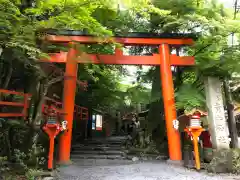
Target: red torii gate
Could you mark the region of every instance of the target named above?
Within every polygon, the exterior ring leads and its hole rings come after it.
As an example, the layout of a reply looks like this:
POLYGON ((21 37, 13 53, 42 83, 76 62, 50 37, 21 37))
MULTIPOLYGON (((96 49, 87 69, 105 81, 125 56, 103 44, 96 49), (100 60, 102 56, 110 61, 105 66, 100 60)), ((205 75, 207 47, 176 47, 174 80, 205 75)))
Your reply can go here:
POLYGON ((80 57, 77 57, 78 53, 74 46, 71 47, 68 52, 63 52, 52 54, 50 54, 50 58, 42 60, 43 61, 62 63, 66 63, 64 86, 63 103, 64 112, 66 112, 65 119, 68 123, 68 130, 60 137, 59 162, 64 164, 70 161, 71 140, 72 134, 72 127, 75 97, 77 74, 77 64, 80 63, 109 64, 142 65, 160 65, 162 85, 162 91, 164 103, 165 118, 167 131, 169 151, 170 160, 178 161, 182 160, 181 148, 179 132, 173 128, 173 120, 177 119, 174 97, 174 91, 171 67, 172 65, 179 66, 187 66, 194 65, 194 57, 181 57, 170 53, 170 46, 178 47, 184 45, 191 45, 194 43, 191 37, 181 34, 155 34, 151 36, 148 34, 144 34, 138 33, 137 36, 133 33, 128 36, 116 36, 112 38, 104 39, 82 33, 84 32, 67 30, 60 33, 57 31, 51 30, 46 32, 43 40, 55 43, 69 43, 73 45, 75 41, 82 44, 112 43, 114 42, 122 44, 124 46, 129 45, 133 46, 140 45, 153 45, 159 47, 159 54, 154 54, 151 56, 129 56, 123 55, 123 51, 117 47, 115 50, 115 54, 111 55, 99 55, 82 53, 80 57))

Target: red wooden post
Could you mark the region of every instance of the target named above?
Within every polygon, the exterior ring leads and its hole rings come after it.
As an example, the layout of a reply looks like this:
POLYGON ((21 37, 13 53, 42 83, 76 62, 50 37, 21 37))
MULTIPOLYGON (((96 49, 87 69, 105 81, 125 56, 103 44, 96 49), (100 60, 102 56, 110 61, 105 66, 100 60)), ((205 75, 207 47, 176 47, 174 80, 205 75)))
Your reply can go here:
POLYGON ((43 128, 43 130, 48 134, 49 140, 49 144, 50 142, 49 146, 48 161, 48 169, 51 170, 53 169, 53 165, 54 153, 54 143, 55 137, 64 129, 58 124, 46 124, 43 128))
POLYGON ((65 77, 64 83, 63 104, 63 109, 65 114, 64 116, 64 120, 68 122, 68 126, 66 131, 61 135, 59 145, 59 163, 63 164, 67 164, 71 161, 70 160, 71 142, 72 134, 73 119, 75 95, 76 89, 77 69, 77 63, 75 58, 76 56, 76 50, 72 48, 68 51, 68 55, 66 64, 65 77))
POLYGON ((49 154, 48 165, 48 169, 53 169, 53 163, 54 149, 54 140, 55 138, 51 136, 49 136, 49 144, 50 142, 49 147, 49 154))
POLYGON ((169 154, 170 160, 175 160, 179 161, 182 160, 181 147, 180 140, 180 136, 178 131, 174 129, 173 124, 173 120, 177 119, 176 115, 176 112, 174 96, 174 91, 172 75, 171 68, 170 56, 170 52, 169 45, 167 44, 161 44, 159 48, 161 65, 160 65, 162 85, 162 91, 164 104, 164 108, 166 125, 168 140, 168 144, 169 154))
POLYGON ((24 94, 24 101, 23 114, 24 120, 28 119, 27 118, 27 110, 29 107, 29 95, 28 94, 24 94))

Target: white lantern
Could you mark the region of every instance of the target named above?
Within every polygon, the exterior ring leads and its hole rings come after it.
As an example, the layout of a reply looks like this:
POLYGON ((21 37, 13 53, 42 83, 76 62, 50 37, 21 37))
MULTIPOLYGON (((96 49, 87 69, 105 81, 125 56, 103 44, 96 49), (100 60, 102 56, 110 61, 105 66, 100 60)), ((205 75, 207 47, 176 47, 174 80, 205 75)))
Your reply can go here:
POLYGON ((190 127, 202 127, 201 124, 200 116, 198 115, 193 115, 190 120, 190 127))

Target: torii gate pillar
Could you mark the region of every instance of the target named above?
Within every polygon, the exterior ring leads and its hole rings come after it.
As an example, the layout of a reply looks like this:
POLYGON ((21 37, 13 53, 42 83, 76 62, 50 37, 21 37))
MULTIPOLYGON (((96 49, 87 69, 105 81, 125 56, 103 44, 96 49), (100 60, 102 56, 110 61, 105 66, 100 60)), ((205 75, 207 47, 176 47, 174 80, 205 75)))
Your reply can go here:
POLYGON ((168 140, 168 144, 169 156, 170 160, 175 161, 181 161, 182 159, 181 147, 180 140, 180 136, 178 131, 174 129, 173 124, 173 119, 174 121, 177 117, 176 116, 176 112, 174 96, 174 92, 172 75, 170 57, 170 52, 169 45, 167 44, 161 44, 159 48, 160 56, 160 71, 162 83, 162 90, 164 105, 165 117, 166 125, 168 140))
POLYGON ((77 73, 78 65, 76 59, 76 50, 72 48, 68 51, 68 52, 67 56, 64 83, 63 102, 63 109, 65 114, 64 116, 64 120, 68 121, 67 126, 67 130, 60 136, 59 149, 59 163, 62 164, 69 164, 70 162, 71 143, 72 139, 72 133, 73 117, 74 111, 75 97, 76 87, 77 73))
POLYGON ((149 56, 138 56, 134 55, 126 56, 117 50, 114 55, 104 54, 88 54, 84 53, 81 58, 80 58, 72 64, 69 61, 76 55, 73 50, 67 53, 63 52, 52 54, 49 59, 41 59, 44 61, 62 63, 67 63, 66 68, 66 75, 74 77, 70 79, 65 79, 64 84, 64 109, 67 114, 64 119, 68 121, 68 131, 63 134, 60 140, 59 157, 60 162, 66 162, 70 161, 71 138, 74 107, 74 102, 76 86, 77 63, 109 64, 141 65, 160 66, 161 73, 162 87, 164 106, 166 126, 168 139, 169 153, 170 160, 175 161, 182 161, 180 138, 179 132, 174 129, 173 122, 176 118, 176 111, 174 99, 174 92, 172 75, 171 66, 190 66, 194 65, 194 57, 189 56, 181 57, 170 53, 169 45, 173 46, 192 45, 194 42, 192 38, 183 34, 159 35, 157 34, 149 36, 140 33, 139 35, 134 34, 127 36, 114 36, 114 38, 104 39, 87 35, 80 31, 65 30, 60 36, 56 31, 52 32, 50 30, 44 40, 57 43, 63 43, 78 42, 82 44, 113 43, 113 41, 124 45, 125 46, 129 45, 133 46, 140 45, 160 45, 159 48, 160 53, 149 56), (83 58, 84 55, 89 59, 83 58))

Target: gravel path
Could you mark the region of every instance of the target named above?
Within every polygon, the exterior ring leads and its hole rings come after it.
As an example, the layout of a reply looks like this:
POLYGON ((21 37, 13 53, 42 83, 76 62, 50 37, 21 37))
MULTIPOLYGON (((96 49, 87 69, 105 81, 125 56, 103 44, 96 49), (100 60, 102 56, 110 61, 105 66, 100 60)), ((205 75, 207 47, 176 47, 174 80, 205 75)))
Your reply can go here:
POLYGON ((199 173, 193 170, 188 170, 182 167, 167 164, 163 162, 152 162, 124 163, 119 162, 117 163, 113 163, 109 164, 109 162, 103 160, 100 163, 90 166, 91 162, 84 165, 81 163, 74 163, 73 165, 66 167, 62 167, 60 170, 60 180, 240 180, 239 176, 214 175, 210 175, 203 172, 199 173))

